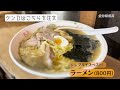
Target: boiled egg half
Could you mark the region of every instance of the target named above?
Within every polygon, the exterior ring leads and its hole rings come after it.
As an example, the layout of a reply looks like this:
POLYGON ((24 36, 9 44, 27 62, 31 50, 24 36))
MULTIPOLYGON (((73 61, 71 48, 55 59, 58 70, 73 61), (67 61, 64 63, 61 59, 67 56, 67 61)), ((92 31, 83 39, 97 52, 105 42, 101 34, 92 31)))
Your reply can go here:
POLYGON ((54 39, 54 41, 56 44, 62 46, 60 47, 64 47, 68 45, 69 44, 68 40, 63 37, 58 35, 59 36, 54 36, 55 41, 54 39))

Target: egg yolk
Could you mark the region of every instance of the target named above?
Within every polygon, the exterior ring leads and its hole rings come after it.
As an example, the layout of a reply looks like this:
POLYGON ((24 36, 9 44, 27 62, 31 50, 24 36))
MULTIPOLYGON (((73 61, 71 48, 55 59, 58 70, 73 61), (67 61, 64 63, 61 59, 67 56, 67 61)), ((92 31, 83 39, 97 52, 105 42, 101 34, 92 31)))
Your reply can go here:
POLYGON ((57 38, 56 37, 55 42, 58 46, 59 45, 62 43, 61 39, 57 38))

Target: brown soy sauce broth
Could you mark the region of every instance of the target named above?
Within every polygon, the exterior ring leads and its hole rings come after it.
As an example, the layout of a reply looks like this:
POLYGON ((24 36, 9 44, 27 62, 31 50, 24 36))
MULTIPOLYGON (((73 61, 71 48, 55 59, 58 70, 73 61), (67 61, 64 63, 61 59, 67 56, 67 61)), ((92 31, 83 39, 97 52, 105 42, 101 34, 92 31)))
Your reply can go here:
POLYGON ((72 51, 74 52, 73 53, 71 52, 72 53, 69 52, 63 56, 68 56, 66 57, 76 60, 74 61, 87 62, 91 62, 97 59, 100 54, 101 50, 101 46, 100 42, 96 37, 95 35, 88 35, 84 32, 82 31, 66 29, 67 30, 63 30, 65 31, 71 35, 72 35, 73 39, 75 37, 78 39, 76 41, 82 40, 79 42, 86 40, 86 43, 80 43, 84 45, 82 45, 80 46, 83 46, 85 49, 84 44, 85 45, 86 45, 86 49, 84 50, 87 50, 87 47, 89 47, 89 49, 91 48, 89 46, 94 47, 96 47, 90 50, 88 50, 92 52, 89 52, 82 50, 79 51, 83 51, 82 52, 78 52, 80 53, 84 52, 82 53, 87 54, 82 57, 87 57, 85 58, 80 59, 79 54, 77 58, 77 54, 76 51, 77 53, 77 49, 72 51), (91 53, 91 55, 87 55, 89 54, 91 53), (80 39, 82 38, 85 40, 80 39), (91 40, 88 40, 89 39, 91 40), (91 44, 88 44, 89 43, 91 44), (76 55, 76 58, 75 56, 76 55))

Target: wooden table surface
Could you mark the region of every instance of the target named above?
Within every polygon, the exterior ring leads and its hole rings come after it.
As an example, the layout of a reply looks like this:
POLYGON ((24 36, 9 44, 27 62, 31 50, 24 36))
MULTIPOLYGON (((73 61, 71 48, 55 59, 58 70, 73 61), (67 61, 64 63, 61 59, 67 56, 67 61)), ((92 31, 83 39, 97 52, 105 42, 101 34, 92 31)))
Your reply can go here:
MULTIPOLYGON (((4 19, 1 19, 0 22, 0 65, 7 74, 8 72, 8 74, 13 76, 17 79, 46 79, 45 77, 41 77, 34 75, 28 73, 24 71, 15 65, 11 59, 8 52, 8 48, 10 41, 15 34, 21 29, 33 23, 10 23, 10 22, 8 23, 4 22, 4 19)), ((111 78, 114 79, 120 79, 120 61, 117 60, 109 56, 107 56, 105 60, 106 64, 107 64, 107 68, 109 68, 114 69, 115 73, 115 76, 111 78)), ((108 78, 104 78, 102 79, 106 79, 108 78)))

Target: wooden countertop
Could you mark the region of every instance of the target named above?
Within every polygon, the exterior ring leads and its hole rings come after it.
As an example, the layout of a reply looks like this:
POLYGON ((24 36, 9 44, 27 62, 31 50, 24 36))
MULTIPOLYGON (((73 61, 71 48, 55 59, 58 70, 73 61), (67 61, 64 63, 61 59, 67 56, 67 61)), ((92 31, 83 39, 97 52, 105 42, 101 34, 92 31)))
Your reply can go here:
MULTIPOLYGON (((10 22, 8 23, 4 22, 4 19, 1 19, 0 22, 0 65, 5 71, 7 73, 10 75, 14 76, 17 79, 46 79, 45 77, 41 77, 34 75, 28 73, 24 71, 15 65, 12 61, 10 57, 8 52, 8 48, 10 41, 15 34, 20 30, 25 27, 33 23, 10 23, 10 22)), ((115 76, 111 79, 120 79, 120 61, 117 60, 109 56, 107 56, 105 60, 106 64, 107 64, 107 68, 110 68, 115 70, 115 76)), ((104 78, 102 79, 106 79, 108 78, 104 78)))

